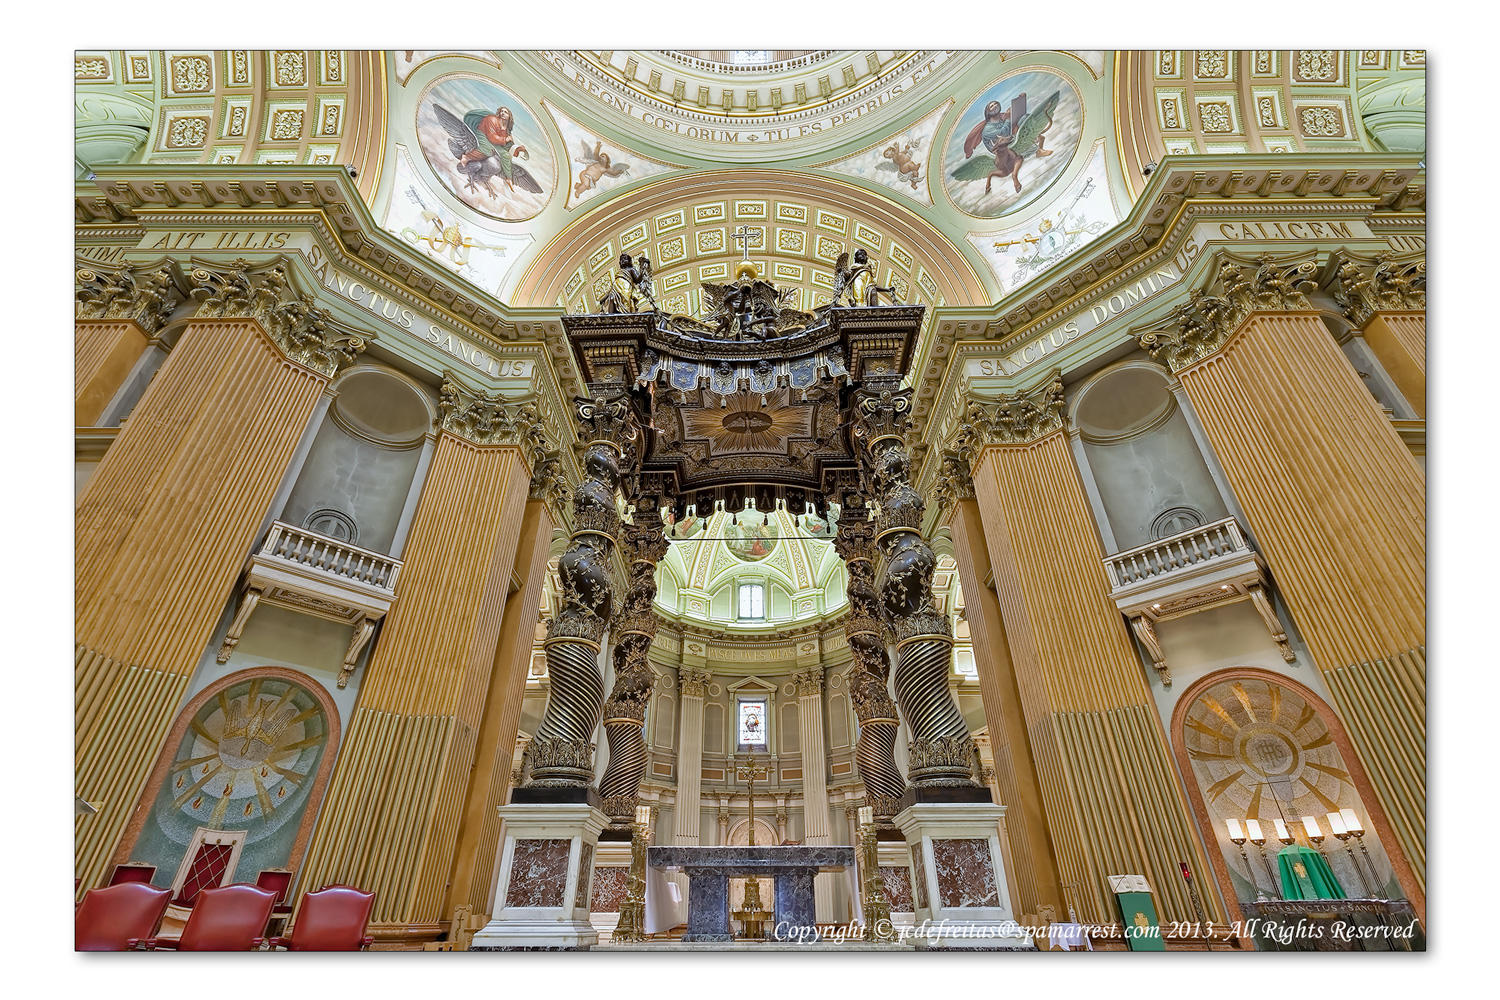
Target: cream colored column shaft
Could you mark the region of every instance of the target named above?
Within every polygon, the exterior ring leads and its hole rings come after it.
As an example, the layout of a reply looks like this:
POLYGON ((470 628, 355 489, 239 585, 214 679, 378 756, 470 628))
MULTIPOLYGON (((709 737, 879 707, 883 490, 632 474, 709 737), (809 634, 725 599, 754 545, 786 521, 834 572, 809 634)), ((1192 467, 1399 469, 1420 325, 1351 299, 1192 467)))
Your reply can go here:
MULTIPOLYGON (((792 681, 797 690, 799 735, 803 781, 804 841, 808 845, 826 846, 832 843, 832 829, 828 803, 827 770, 822 698, 823 676, 821 667, 813 666, 794 674, 792 681)), ((815 889, 817 916, 820 921, 834 921, 833 904, 835 874, 822 872, 815 879, 815 889)))
POLYGON ((1006 806, 1005 824, 1010 857, 1016 874, 1013 884, 1016 916, 1038 912, 1038 906, 1049 905, 1060 918, 1066 915, 1032 751, 1026 737, 1027 729, 1016 680, 1016 673, 996 594, 985 582, 992 574, 978 503, 971 498, 956 501, 950 522, 980 686, 1001 804, 1006 806))
POLYGON ((675 843, 681 845, 698 845, 700 840, 704 697, 710 674, 706 671, 684 664, 679 672, 680 704, 680 732, 678 745, 675 843))

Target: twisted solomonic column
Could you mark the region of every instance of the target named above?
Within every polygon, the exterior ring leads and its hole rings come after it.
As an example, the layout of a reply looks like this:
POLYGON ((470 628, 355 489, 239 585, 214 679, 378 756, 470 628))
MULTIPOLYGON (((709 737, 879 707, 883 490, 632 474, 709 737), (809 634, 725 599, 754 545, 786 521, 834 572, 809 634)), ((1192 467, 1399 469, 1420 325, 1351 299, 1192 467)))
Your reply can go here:
POLYGON ((637 514, 641 522, 622 525, 621 542, 628 566, 629 584, 614 626, 614 685, 603 712, 603 724, 610 754, 598 788, 613 826, 626 827, 633 823, 638 791, 647 763, 644 720, 654 681, 647 657, 659 624, 652 607, 657 590, 654 568, 669 548, 656 509, 637 514))
POLYGON ((603 680, 598 660, 604 631, 611 617, 613 596, 609 562, 621 524, 616 502, 624 459, 633 454, 640 432, 626 391, 601 389, 586 398, 577 397, 573 402, 583 444, 583 478, 574 494, 574 530, 559 563, 562 607, 549 624, 544 646, 551 691, 547 707, 531 746, 533 786, 589 786, 593 780, 592 733, 599 722, 604 695, 603 680))
POLYGON ((884 558, 875 583, 882 614, 896 641, 897 653, 894 681, 896 698, 912 732, 908 756, 909 777, 915 786, 976 785, 973 775, 974 748, 965 722, 947 686, 953 641, 948 621, 934 606, 931 587, 936 558, 919 532, 926 504, 911 484, 911 461, 904 442, 909 425, 912 389, 862 388, 855 399, 855 421, 851 431, 859 455, 866 487, 878 505, 876 540, 884 558))
POLYGON ((848 680, 850 692, 860 729, 854 754, 867 799, 878 821, 890 822, 906 787, 894 755, 899 726, 898 711, 886 688, 890 664, 879 618, 880 604, 875 587, 875 525, 852 510, 839 520, 834 546, 847 568, 850 612, 845 621, 845 635, 852 657, 848 680))

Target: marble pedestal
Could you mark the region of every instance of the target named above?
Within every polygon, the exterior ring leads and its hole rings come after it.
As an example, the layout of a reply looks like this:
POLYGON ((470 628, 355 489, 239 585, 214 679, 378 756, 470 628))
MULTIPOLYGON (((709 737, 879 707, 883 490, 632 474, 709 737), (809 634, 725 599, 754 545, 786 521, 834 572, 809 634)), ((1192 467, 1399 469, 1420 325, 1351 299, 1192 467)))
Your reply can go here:
POLYGON ((775 881, 772 938, 814 940, 816 933, 814 878, 819 872, 840 871, 855 864, 854 848, 839 846, 683 846, 648 847, 648 864, 654 868, 683 870, 689 877, 687 931, 682 940, 688 942, 726 942, 734 940, 729 925, 728 902, 729 876, 772 876, 775 881))
POLYGON ((893 818, 912 852, 912 886, 915 909, 914 942, 918 947, 981 950, 1032 950, 1032 940, 1013 918, 997 826, 1006 809, 991 802, 913 802, 893 818))
POLYGON ((582 802, 514 802, 498 810, 505 825, 492 921, 474 936, 470 950, 505 950, 518 949, 571 950, 592 948, 599 940, 589 918, 589 892, 598 837, 609 821, 607 815, 588 801, 582 802))

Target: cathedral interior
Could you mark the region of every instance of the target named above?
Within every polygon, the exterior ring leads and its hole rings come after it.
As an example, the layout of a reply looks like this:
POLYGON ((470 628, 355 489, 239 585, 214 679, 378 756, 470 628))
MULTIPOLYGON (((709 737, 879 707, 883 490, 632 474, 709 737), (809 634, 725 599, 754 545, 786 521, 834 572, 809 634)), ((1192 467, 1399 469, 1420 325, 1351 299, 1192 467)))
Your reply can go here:
POLYGON ((1424 951, 1427 946, 1426 52, 1419 50, 245 50, 74 52, 75 453, 74 898, 78 949, 511 951, 552 950, 1424 951))

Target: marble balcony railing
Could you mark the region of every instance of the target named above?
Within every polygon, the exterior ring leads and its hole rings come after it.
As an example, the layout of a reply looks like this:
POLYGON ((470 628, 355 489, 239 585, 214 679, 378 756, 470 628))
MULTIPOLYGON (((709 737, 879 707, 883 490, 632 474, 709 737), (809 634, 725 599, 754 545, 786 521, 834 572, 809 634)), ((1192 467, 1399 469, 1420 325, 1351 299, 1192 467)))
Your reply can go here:
POLYGON ((281 521, 274 521, 259 547, 251 554, 245 572, 242 599, 218 655, 219 662, 226 662, 240 639, 254 609, 263 601, 303 614, 353 626, 353 632, 338 683, 342 688, 377 624, 389 610, 395 598, 394 588, 403 562, 396 558, 281 521))

